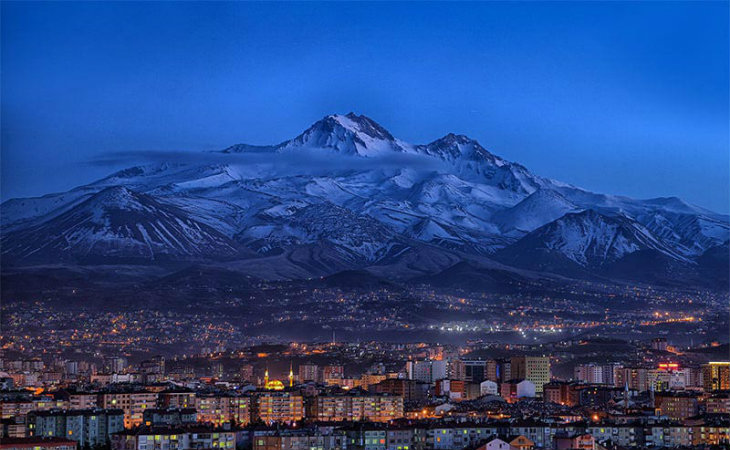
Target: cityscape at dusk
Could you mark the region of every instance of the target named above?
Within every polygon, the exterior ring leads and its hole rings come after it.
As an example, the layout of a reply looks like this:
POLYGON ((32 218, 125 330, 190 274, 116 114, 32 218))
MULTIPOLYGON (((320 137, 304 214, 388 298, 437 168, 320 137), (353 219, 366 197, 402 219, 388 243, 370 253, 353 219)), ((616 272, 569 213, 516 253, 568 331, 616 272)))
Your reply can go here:
POLYGON ((0 2, 0 131, 0 450, 515 450, 730 449, 730 1, 658 2, 0 2))

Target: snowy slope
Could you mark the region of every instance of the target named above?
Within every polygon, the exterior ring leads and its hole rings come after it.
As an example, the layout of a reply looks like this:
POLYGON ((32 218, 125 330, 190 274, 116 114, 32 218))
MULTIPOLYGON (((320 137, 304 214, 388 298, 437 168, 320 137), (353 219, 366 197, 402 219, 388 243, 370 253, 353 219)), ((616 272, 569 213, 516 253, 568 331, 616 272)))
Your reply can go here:
POLYGON ((505 233, 516 232, 528 232, 557 219, 569 212, 574 212, 581 209, 558 192, 550 189, 539 189, 514 206, 500 211, 493 216, 493 220, 505 233))
POLYGON ((1 205, 3 252, 21 261, 54 261, 68 256, 131 257, 145 260, 202 258, 229 259, 244 249, 262 259, 285 258, 288 266, 279 273, 325 275, 328 270, 358 268, 370 265, 441 267, 461 254, 510 256, 515 264, 546 253, 588 271, 638 251, 653 251, 681 264, 692 264, 708 250, 723 244, 730 238, 728 217, 688 204, 674 197, 642 200, 591 192, 531 173, 522 165, 502 159, 465 135, 449 134, 428 144, 411 144, 401 141, 372 119, 352 114, 326 116, 294 138, 273 146, 234 145, 219 152, 205 152, 187 160, 132 167, 73 190, 37 198, 8 200, 1 205), (428 255, 429 261, 417 261, 416 255, 428 255))
POLYGON ((47 222, 30 228, 9 233, 2 238, 2 253, 5 260, 13 262, 59 260, 145 260, 168 259, 216 258, 230 257, 237 254, 236 244, 212 228, 191 219, 181 210, 158 202, 149 196, 135 193, 122 186, 105 189, 78 205, 47 222))
POLYGON ((463 135, 456 135, 452 133, 428 144, 416 146, 415 150, 419 153, 439 158, 452 166, 452 171, 461 178, 471 179, 505 190, 527 195, 542 186, 549 186, 553 184, 551 180, 543 179, 532 174, 524 167, 518 164, 509 162, 492 154, 481 146, 478 142, 463 135))
POLYGON ((680 261, 684 260, 681 254, 658 240, 642 225, 623 216, 608 216, 591 209, 575 213, 570 213, 533 231, 517 242, 498 252, 498 258, 505 263, 532 269, 550 270, 551 266, 558 273, 570 268, 570 264, 566 267, 560 263, 570 262, 585 269, 599 269, 637 251, 650 250, 680 261))

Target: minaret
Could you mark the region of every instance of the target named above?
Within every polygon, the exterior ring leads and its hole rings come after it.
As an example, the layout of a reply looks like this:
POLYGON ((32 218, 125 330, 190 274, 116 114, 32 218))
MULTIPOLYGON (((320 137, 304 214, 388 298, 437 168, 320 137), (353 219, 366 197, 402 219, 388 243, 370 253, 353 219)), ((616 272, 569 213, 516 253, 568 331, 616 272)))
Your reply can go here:
POLYGON ((628 411, 629 401, 629 392, 628 381, 625 382, 624 395, 624 412, 626 413, 627 409, 628 411))
POLYGON ((290 360, 290 371, 288 376, 289 380, 289 387, 292 387, 293 385, 294 378, 292 362, 290 360))
POLYGON ((268 388, 269 379, 269 375, 268 366, 265 371, 264 382, 264 387, 268 388))

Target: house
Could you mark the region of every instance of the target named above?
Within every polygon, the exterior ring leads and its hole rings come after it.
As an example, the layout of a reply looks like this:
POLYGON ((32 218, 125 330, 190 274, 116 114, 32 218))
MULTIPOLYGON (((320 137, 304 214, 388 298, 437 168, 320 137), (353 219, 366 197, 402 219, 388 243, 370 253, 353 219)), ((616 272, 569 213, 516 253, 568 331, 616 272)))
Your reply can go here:
POLYGON ((555 450, 592 450, 596 449, 595 441, 592 435, 588 434, 576 434, 578 435, 567 436, 569 435, 561 436, 554 436, 554 446, 555 450))
POLYGON ((510 450, 533 450, 535 447, 535 443, 531 440, 525 436, 521 435, 512 438, 509 442, 510 446, 510 450))
POLYGON ((487 441, 475 450, 511 450, 510 444, 505 441, 501 439, 496 437, 492 437, 487 441))

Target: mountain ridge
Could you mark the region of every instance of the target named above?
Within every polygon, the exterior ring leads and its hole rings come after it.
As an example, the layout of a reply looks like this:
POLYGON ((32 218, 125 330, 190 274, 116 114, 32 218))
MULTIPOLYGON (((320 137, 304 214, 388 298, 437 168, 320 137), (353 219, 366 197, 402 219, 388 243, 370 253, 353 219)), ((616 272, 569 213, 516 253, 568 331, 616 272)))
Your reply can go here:
MULTIPOLYGON (((391 267, 394 276, 428 276, 467 258, 507 261, 517 267, 577 277, 623 273, 612 269, 623 258, 638 251, 658 252, 678 266, 705 267, 697 262, 710 249, 720 246, 730 238, 729 218, 671 197, 640 200, 592 192, 534 174, 520 164, 500 158, 467 136, 450 133, 427 144, 411 144, 401 141, 372 119, 351 113, 326 116, 292 139, 270 146, 233 145, 220 151, 201 155, 195 160, 131 167, 67 192, 26 199, 11 199, 1 204, 4 261, 28 261, 26 253, 48 247, 32 236, 40 234, 56 244, 52 259, 77 255, 83 241, 68 240, 58 223, 93 198, 107 208, 124 211, 136 220, 125 224, 129 229, 157 230, 153 254, 174 259, 246 260, 275 255, 296 255, 294 266, 280 273, 321 276, 329 271, 360 270, 372 267, 391 267), (561 245, 547 245, 546 236, 560 228, 573 230, 561 245), (574 250, 591 246, 583 240, 600 235, 608 240, 589 255, 574 250), (195 238, 182 229, 199 229, 202 246, 229 250, 195 252, 195 238), (417 253, 434 261, 417 261, 427 272, 408 268, 417 253), (167 218, 177 231, 165 233, 154 222, 167 218), (537 266, 524 263, 535 256, 543 263, 537 266), (590 220, 567 225, 577 215, 590 220), (184 239, 187 245, 177 245, 172 236, 184 239), (567 261, 578 265, 566 271, 567 261), (534 236, 539 229, 542 241, 534 236)), ((122 232, 114 220, 106 224, 96 221, 93 226, 114 236, 133 239, 135 249, 144 239, 134 231, 122 232)), ((704 258, 708 263, 722 259, 704 258)))

